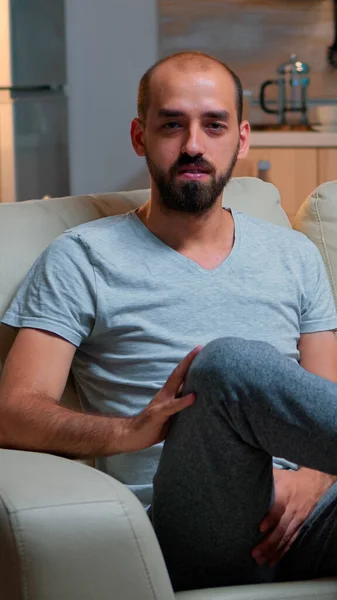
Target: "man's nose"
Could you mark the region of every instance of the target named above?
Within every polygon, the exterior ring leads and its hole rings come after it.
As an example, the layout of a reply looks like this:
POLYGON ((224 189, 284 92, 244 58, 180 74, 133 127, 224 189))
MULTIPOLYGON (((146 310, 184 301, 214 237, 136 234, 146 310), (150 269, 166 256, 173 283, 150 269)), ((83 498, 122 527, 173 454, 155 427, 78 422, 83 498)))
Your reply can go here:
POLYGON ((204 149, 202 139, 202 133, 197 126, 192 126, 186 130, 186 135, 182 149, 182 153, 190 154, 188 155, 192 156, 200 155, 204 154, 204 149))

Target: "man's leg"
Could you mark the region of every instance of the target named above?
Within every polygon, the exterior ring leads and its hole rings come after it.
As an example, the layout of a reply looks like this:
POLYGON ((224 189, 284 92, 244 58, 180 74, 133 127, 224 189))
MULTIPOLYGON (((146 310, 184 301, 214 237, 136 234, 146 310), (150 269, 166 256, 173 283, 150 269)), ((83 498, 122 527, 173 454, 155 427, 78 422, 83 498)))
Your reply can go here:
POLYGON ((197 356, 191 366, 183 393, 194 391, 197 396, 196 403, 175 416, 165 444, 157 473, 154 480, 154 492, 151 518, 163 552, 175 590, 182 589, 270 580, 273 572, 267 567, 259 567, 251 556, 252 549, 261 538, 258 527, 273 502, 272 455, 279 456, 308 467, 330 473, 337 473, 337 385, 306 371, 296 363, 284 357, 269 344, 232 338, 222 338, 207 345, 197 356))

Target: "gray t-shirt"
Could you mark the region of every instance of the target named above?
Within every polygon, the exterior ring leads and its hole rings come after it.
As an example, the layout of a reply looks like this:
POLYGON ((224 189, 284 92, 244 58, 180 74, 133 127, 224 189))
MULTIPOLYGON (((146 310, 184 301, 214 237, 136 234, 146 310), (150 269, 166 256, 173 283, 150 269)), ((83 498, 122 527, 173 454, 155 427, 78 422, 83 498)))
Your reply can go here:
MULTIPOLYGON (((232 211, 235 227, 235 243, 229 255, 216 269, 207 270, 169 247, 151 233, 134 212, 124 215, 105 218, 79 226, 64 233, 49 246, 33 265, 3 320, 6 324, 18 327, 32 327, 54 332, 77 346, 72 368, 83 408, 92 412, 119 416, 136 414, 143 409, 162 386, 178 362, 197 344, 204 345, 216 337, 233 336, 269 342, 283 354, 296 362, 300 358, 297 346, 301 333, 337 329, 336 312, 329 283, 320 254, 315 245, 300 233, 232 211)), ((143 451, 98 459, 97 466, 128 485, 145 505, 151 503, 152 481, 159 460, 161 445, 143 451)))

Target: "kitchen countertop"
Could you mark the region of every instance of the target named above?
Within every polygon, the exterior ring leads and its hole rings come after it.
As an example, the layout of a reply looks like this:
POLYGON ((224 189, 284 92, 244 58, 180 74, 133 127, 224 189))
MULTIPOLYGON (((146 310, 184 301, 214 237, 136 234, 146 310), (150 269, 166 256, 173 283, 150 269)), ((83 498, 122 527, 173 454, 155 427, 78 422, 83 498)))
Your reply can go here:
POLYGON ((261 132, 253 131, 251 134, 251 141, 250 145, 252 148, 257 147, 337 147, 337 132, 307 132, 297 131, 283 132, 275 131, 261 132))

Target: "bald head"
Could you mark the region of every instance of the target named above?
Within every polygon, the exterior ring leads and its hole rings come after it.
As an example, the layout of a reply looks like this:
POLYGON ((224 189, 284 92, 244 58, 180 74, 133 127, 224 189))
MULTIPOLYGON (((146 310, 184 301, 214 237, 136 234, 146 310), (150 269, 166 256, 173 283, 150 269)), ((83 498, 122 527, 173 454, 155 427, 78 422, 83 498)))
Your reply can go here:
POLYGON ((238 122, 240 124, 242 120, 242 108, 243 104, 242 93, 242 86, 239 78, 226 64, 211 56, 200 52, 181 52, 169 56, 156 62, 142 77, 139 85, 138 94, 138 116, 141 121, 145 122, 151 99, 151 87, 152 81, 156 75, 160 76, 161 71, 175 69, 179 71, 201 71, 206 73, 212 70, 223 70, 229 76, 233 83, 235 96, 238 122))

